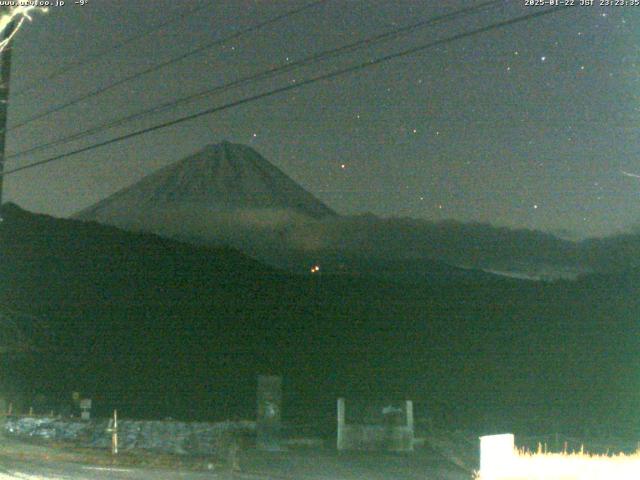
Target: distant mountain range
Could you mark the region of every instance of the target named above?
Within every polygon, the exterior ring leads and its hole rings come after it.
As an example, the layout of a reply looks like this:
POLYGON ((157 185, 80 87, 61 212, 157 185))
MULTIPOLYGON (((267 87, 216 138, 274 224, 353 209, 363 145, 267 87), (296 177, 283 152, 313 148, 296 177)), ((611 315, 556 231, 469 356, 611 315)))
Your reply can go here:
POLYGON ((538 280, 570 279, 591 272, 619 272, 640 267, 640 235, 628 235, 574 242, 541 232, 500 228, 485 224, 450 221, 436 222, 405 218, 381 218, 374 215, 341 216, 305 190, 250 147, 224 142, 207 148, 166 167, 77 214, 76 219, 117 226, 132 231, 149 232, 197 244, 234 247, 259 260, 288 271, 304 272, 318 264, 325 273, 423 276, 445 264, 508 276, 538 280))

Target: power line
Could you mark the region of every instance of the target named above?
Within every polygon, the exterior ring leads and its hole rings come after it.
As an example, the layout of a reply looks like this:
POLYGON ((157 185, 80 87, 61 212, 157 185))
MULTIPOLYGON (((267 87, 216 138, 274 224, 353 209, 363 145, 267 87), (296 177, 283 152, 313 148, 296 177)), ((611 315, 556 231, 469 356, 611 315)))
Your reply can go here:
POLYGON ((327 2, 328 0, 317 0, 304 6, 291 10, 259 23, 236 32, 226 37, 208 43, 136 73, 123 78, 103 87, 97 89, 74 99, 28 118, 12 126, 6 131, 13 131, 35 121, 43 118, 86 100, 99 95, 126 83, 185 59, 216 46, 237 38, 289 17, 306 10, 327 2))
POLYGON ((386 32, 336 48, 322 51, 291 63, 287 63, 261 72, 240 78, 222 85, 211 88, 137 112, 119 119, 112 120, 71 135, 40 144, 7 156, 8 159, 22 156, 58 145, 68 143, 100 132, 107 129, 116 127, 152 114, 161 112, 191 101, 224 92, 230 89, 253 81, 266 79, 292 70, 347 53, 351 53, 380 42, 390 40, 409 33, 418 29, 438 23, 453 20, 482 11, 503 3, 507 0, 490 0, 477 5, 434 17, 403 27, 386 32))
POLYGON ((5 176, 66 158, 105 146, 159 130, 248 103, 264 98, 312 84, 361 70, 392 60, 421 52, 430 48, 479 34, 530 20, 570 8, 567 4, 548 9, 496 23, 467 32, 463 32, 449 37, 391 54, 372 60, 324 74, 299 82, 231 102, 221 106, 214 107, 192 114, 116 137, 99 143, 81 148, 6 171, 1 176, 5 176))
MULTIPOLYGON (((208 3, 198 6, 184 12, 180 13, 177 17, 153 26, 149 29, 132 36, 97 52, 88 55, 80 59, 68 63, 48 74, 38 79, 31 84, 23 88, 12 94, 14 96, 19 96, 42 87, 43 83, 47 82, 79 67, 93 62, 104 56, 129 45, 130 44, 143 38, 152 35, 168 25, 173 24, 199 12, 210 6, 208 3)), ((183 9, 176 9, 177 12, 183 9)))

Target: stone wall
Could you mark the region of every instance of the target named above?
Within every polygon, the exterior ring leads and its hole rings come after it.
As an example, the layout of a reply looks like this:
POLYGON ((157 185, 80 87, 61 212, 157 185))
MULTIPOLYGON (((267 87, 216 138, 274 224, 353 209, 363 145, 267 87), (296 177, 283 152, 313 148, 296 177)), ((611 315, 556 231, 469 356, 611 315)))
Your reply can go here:
MULTIPOLYGON (((140 449, 164 453, 196 455, 223 455, 231 443, 240 442, 255 436, 255 422, 250 421, 209 423, 201 422, 182 422, 170 420, 152 421, 118 420, 118 441, 120 450, 140 449)), ((79 445, 97 448, 111 448, 111 433, 107 432, 110 420, 95 420, 85 421, 48 417, 13 417, 7 419, 3 427, 5 432, 10 435, 59 441, 69 441, 79 445)))

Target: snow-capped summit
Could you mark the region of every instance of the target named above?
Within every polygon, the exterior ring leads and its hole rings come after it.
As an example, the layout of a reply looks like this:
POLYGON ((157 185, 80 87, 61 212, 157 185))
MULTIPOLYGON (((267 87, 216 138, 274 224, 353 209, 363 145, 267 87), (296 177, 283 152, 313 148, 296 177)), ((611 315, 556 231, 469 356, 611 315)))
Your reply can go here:
POLYGON ((196 153, 165 167, 75 215, 79 220, 90 220, 122 227, 149 230, 148 219, 165 220, 180 221, 180 216, 189 212, 199 215, 221 215, 228 221, 235 218, 246 222, 249 218, 263 224, 270 218, 290 217, 316 219, 336 215, 334 211, 312 195, 250 147, 226 142, 210 145, 196 153))

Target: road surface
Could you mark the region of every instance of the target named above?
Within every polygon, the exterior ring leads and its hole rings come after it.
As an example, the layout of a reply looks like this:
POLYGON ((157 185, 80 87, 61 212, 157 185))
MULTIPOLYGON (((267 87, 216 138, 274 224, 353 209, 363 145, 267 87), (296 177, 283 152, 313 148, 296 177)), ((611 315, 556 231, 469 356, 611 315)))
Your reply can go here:
POLYGON ((127 460, 126 455, 117 457, 117 465, 112 465, 114 460, 108 452, 92 452, 24 443, 7 438, 0 438, 0 480, 91 480, 95 479, 106 480, 202 480, 206 479, 229 480, 472 480, 471 473, 455 466, 433 451, 427 449, 404 455, 398 454, 357 452, 341 453, 329 448, 292 449, 279 452, 265 452, 252 449, 241 451, 239 455, 240 472, 230 473, 223 465, 211 463, 207 460, 185 463, 180 469, 181 459, 165 459, 165 463, 157 462, 161 457, 148 453, 143 457, 134 456, 127 460), (141 459, 147 463, 128 465, 127 461, 141 459))
POLYGON ((401 458, 391 456, 384 461, 379 458, 368 461, 365 456, 345 458, 331 456, 322 458, 315 454, 309 454, 286 458, 271 458, 267 455, 252 459, 241 472, 233 473, 217 471, 196 471, 149 469, 145 468, 97 466, 55 461, 8 459, 2 458, 0 470, 0 480, 80 480, 89 479, 112 480, 149 480, 153 479, 172 480, 209 480, 213 479, 226 480, 397 480, 470 480, 471 476, 457 469, 444 466, 417 465, 412 461, 406 462, 401 458))

